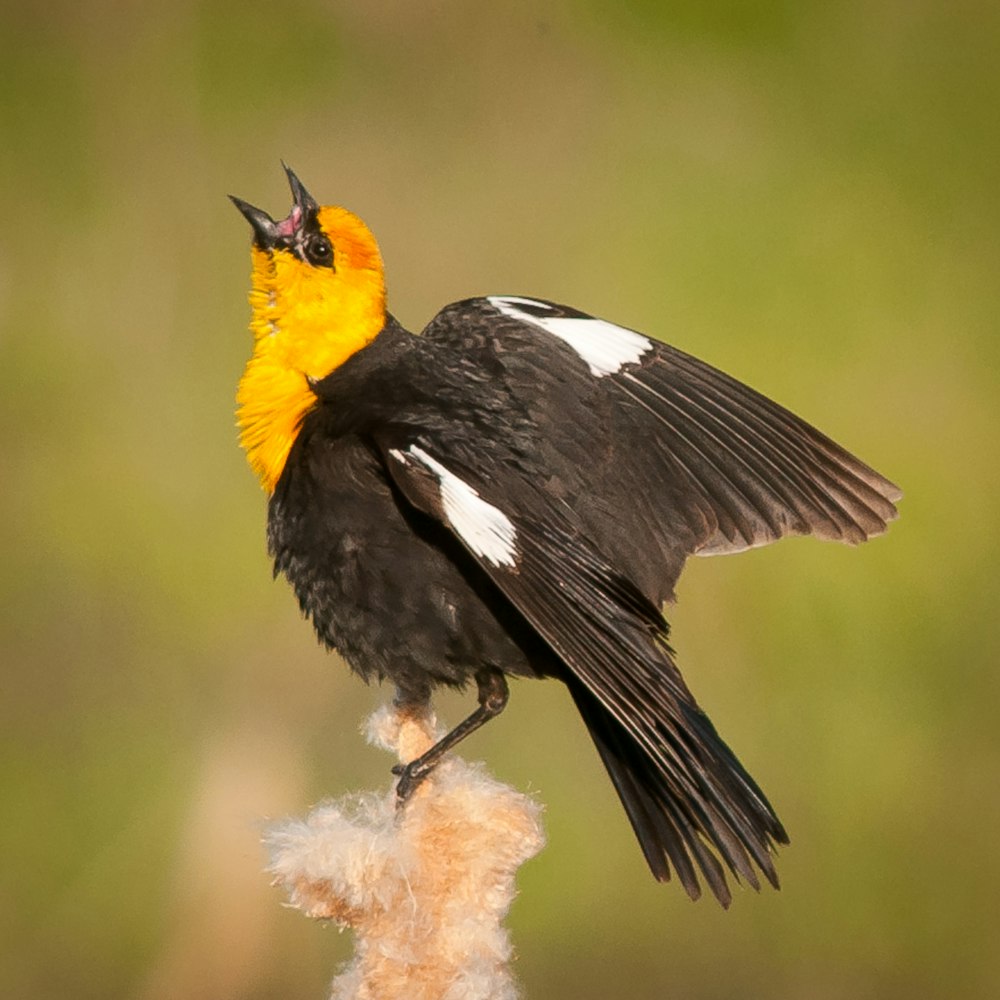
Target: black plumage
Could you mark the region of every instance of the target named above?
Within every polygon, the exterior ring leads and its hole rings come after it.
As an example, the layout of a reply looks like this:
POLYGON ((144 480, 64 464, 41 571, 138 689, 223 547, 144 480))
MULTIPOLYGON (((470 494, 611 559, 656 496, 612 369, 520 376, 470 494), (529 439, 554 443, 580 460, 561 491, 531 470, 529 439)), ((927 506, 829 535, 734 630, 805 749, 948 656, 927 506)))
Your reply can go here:
MULTIPOLYGON (((312 386, 318 402, 305 416, 269 505, 269 542, 277 572, 285 573, 320 637, 366 679, 391 680, 403 702, 423 702, 435 686, 477 682, 483 706, 468 729, 503 708, 506 675, 559 678, 567 685, 617 789, 654 875, 662 881, 674 870, 692 898, 698 897, 700 876, 725 906, 730 898, 724 869, 756 888, 758 870, 776 886, 772 849, 788 838, 766 798, 713 728, 676 669, 662 610, 689 555, 735 552, 793 534, 811 534, 854 544, 884 530, 900 493, 891 483, 789 412, 694 357, 553 303, 516 298, 470 299, 446 307, 417 338, 389 318, 381 334, 312 386)), ((403 776, 404 789, 423 773, 419 766, 403 776)))

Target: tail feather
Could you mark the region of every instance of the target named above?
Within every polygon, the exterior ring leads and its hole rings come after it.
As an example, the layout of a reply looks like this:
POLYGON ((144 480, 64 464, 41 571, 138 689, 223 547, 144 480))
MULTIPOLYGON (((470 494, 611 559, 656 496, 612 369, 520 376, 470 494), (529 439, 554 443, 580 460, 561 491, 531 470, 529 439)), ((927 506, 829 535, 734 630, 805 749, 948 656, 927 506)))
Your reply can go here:
POLYGON ((700 809, 708 808, 711 814, 712 842, 707 840, 692 808, 667 787, 658 765, 635 739, 583 685, 570 680, 569 688, 623 805, 654 877, 661 881, 670 881, 672 869, 692 900, 700 898, 699 873, 723 908, 728 908, 732 898, 722 861, 738 881, 759 890, 760 882, 751 857, 774 888, 780 887, 773 863, 773 844, 789 842, 786 834, 763 795, 715 733, 707 719, 703 720, 732 763, 732 780, 727 783, 729 795, 728 819, 706 803, 699 803, 700 809), (732 823, 733 815, 739 817, 740 823, 732 823))

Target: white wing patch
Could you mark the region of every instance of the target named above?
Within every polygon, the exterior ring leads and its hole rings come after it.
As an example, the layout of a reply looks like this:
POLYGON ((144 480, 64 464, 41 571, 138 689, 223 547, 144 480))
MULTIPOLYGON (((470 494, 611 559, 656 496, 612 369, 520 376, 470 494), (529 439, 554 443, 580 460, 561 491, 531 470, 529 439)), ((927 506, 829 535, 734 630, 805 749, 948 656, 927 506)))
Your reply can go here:
POLYGON ((568 344, 588 365, 592 374, 598 377, 614 374, 627 364, 639 362, 643 355, 652 348, 652 342, 643 335, 600 319, 556 316, 538 316, 520 309, 519 305, 550 311, 552 307, 534 300, 511 296, 492 296, 487 300, 502 313, 545 330, 568 344))
POLYGON ((517 562, 516 531, 510 519, 498 508, 482 499, 474 488, 452 473, 443 465, 418 446, 412 444, 405 453, 395 448, 389 454, 406 465, 413 458, 435 475, 438 481, 443 509, 450 526, 475 555, 486 560, 493 566, 514 566, 517 562))

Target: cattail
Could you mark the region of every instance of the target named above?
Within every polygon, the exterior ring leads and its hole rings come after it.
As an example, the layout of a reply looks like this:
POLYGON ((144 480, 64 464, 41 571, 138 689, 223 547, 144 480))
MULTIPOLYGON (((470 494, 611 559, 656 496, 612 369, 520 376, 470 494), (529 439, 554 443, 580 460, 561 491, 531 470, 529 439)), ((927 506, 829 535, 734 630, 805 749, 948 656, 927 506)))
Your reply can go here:
MULTIPOLYGON (((450 755, 419 785, 403 808, 398 808, 395 792, 360 794, 318 806, 305 820, 289 820, 272 828, 266 836, 275 882, 287 891, 291 904, 313 918, 332 921, 355 932, 355 956, 334 980, 331 997, 336 1000, 512 1000, 518 995, 510 967, 513 946, 502 922, 514 898, 516 869, 544 846, 539 804, 489 776, 481 766, 450 755)), ((433 715, 382 708, 366 724, 370 741, 396 753, 401 761, 411 760, 431 746, 439 735, 433 715)))

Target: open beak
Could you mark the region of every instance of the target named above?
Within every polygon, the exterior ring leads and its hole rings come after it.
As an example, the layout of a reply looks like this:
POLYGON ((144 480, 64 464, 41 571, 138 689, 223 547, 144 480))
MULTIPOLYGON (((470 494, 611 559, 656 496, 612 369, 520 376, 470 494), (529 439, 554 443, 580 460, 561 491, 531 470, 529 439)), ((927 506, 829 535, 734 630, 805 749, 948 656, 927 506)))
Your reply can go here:
POLYGON ((273 247, 279 238, 278 224, 264 211, 235 196, 229 195, 230 199, 247 220, 253 229, 255 242, 261 249, 269 249, 273 247))
POLYGON ((230 199, 253 228, 255 242, 259 248, 266 250, 272 249, 281 242, 287 244, 300 228, 303 222, 315 214, 319 207, 290 167, 283 163, 293 197, 294 204, 288 217, 277 223, 268 213, 231 194, 230 199))
POLYGON ((299 208, 303 217, 307 217, 316 212, 319 207, 317 203, 307 191, 291 168, 282 161, 282 165, 286 173, 293 197, 295 206, 299 208))

